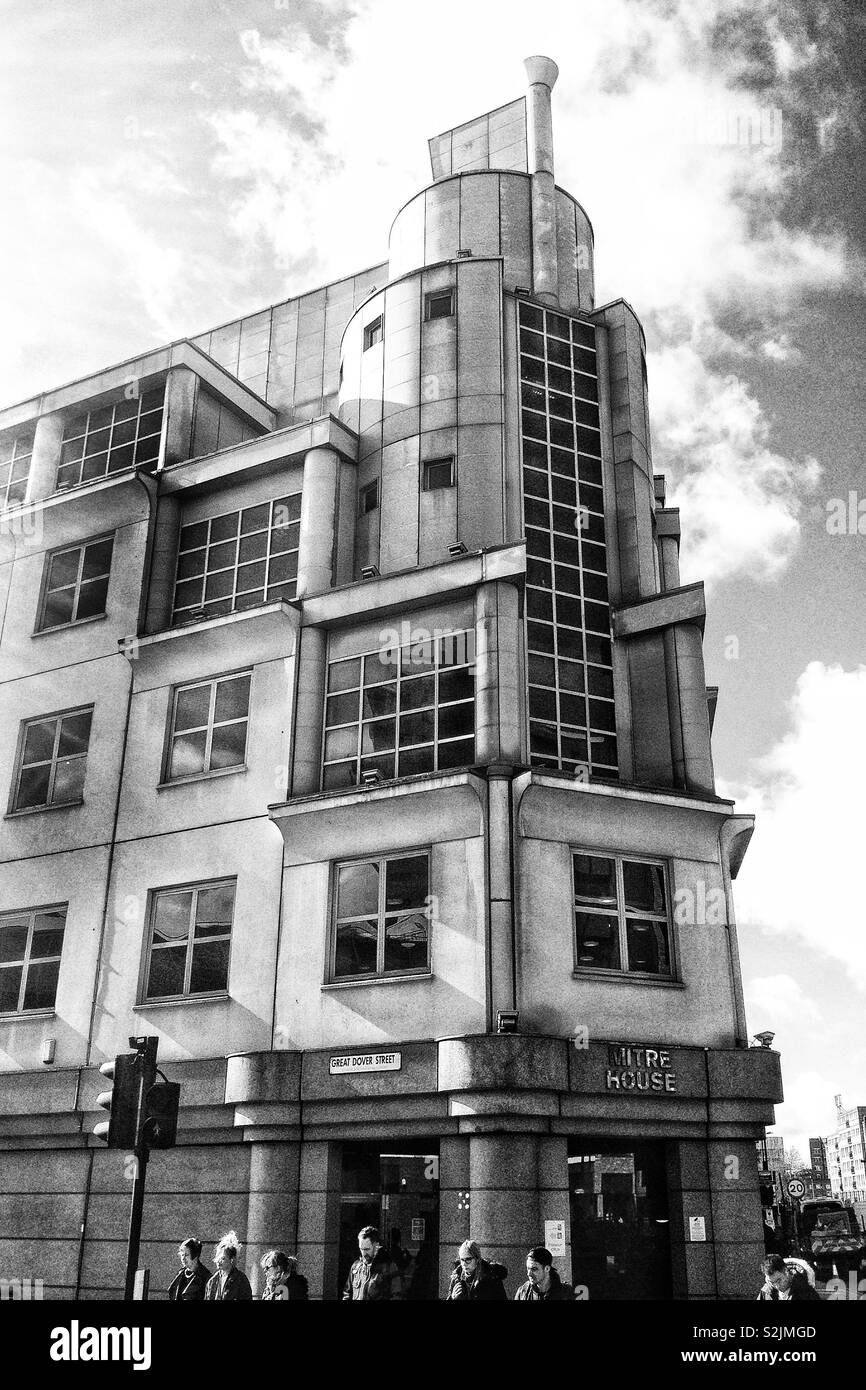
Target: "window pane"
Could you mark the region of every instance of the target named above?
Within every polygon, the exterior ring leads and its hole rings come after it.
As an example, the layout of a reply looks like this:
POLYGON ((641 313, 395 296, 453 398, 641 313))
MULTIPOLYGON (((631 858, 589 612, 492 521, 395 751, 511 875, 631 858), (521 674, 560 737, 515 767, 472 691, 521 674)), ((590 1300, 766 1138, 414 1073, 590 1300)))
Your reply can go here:
POLYGON ((435 644, 432 638, 422 638, 411 644, 401 647, 400 653, 401 671, 404 676, 418 676, 433 670, 435 665, 435 644))
POLYGON ((87 752, 92 716, 92 711, 88 710, 77 714, 63 716, 58 751, 60 755, 69 755, 87 752))
POLYGON ((343 762, 325 766, 323 773, 322 785, 324 790, 329 790, 356 785, 356 764, 354 760, 349 762, 343 762))
POLYGON ((360 863, 341 866, 338 872, 337 917, 341 918, 374 915, 378 912, 379 866, 375 863, 360 863))
POLYGON ((67 623, 72 620, 75 595, 75 588, 67 588, 46 595, 40 628, 48 628, 67 623))
POLYGON ((433 706, 435 697, 435 686, 434 677, 431 675, 417 679, 404 680, 401 686, 400 696, 401 700, 401 710, 405 712, 415 710, 425 706, 433 706))
POLYGON ((21 981, 22 967, 0 968, 0 1012, 9 1012, 17 1010, 21 981))
POLYGON ((211 770, 243 765, 246 745, 247 721, 243 720, 235 723, 218 726, 213 730, 210 765, 211 770))
POLYGON ((329 667, 328 684, 329 691, 343 691, 360 685, 360 675, 361 667, 360 658, 355 658, 348 660, 331 663, 329 667))
POLYGON ((105 613, 108 584, 108 577, 99 578, 82 584, 79 593, 78 605, 75 616, 79 620, 105 613))
POLYGON ((664 875, 662 866, 624 860, 623 867, 625 902, 627 908, 664 914, 666 910, 664 875))
POLYGON ((276 530, 298 522, 301 514, 301 494, 297 493, 275 500, 273 504, 273 512, 272 527, 276 530))
POLYGON ((266 532, 262 531, 242 537, 239 548, 239 561, 243 563, 261 560, 266 554, 268 537, 266 532))
POLYGON ((627 944, 630 970, 656 974, 669 974, 670 970, 666 923, 627 919, 627 944))
POLYGON ((387 912, 423 907, 428 893, 428 862, 426 854, 388 861, 386 865, 386 897, 385 906, 387 912))
POLYGON ((55 720, 34 722, 28 726, 26 730, 23 753, 23 763, 29 763, 40 762, 51 758, 53 753, 56 724, 55 720))
POLYGON ((399 661, 399 652, 386 643, 378 651, 365 656, 364 665, 363 684, 367 686, 393 682, 397 678, 399 661))
POLYGON ((339 760, 356 755, 358 739, 357 726, 352 726, 327 733, 325 740, 324 759, 329 762, 339 760))
POLYGON ((334 977, 338 979, 347 976, 375 973, 377 965, 377 948, 378 936, 376 920, 357 922, 337 927, 335 957, 334 977))
POLYGON ((212 545, 236 536, 238 531, 239 513, 235 512, 216 517, 211 520, 210 540, 212 545))
POLYGON ((161 892, 156 897, 153 920, 153 942, 177 942, 186 939, 189 931, 192 896, 192 890, 161 892))
POLYGON ((399 740, 401 746, 405 746, 432 741, 434 734, 434 714, 432 710, 401 716, 399 740))
POLYGON ((205 586, 205 601, 230 598, 232 594, 234 581, 234 570, 224 570, 217 573, 208 575, 205 586))
POLYGON ((207 725, 209 716, 211 686, 209 684, 180 690, 176 693, 175 721, 175 732, 181 732, 194 728, 200 728, 207 725))
POLYGON ((241 515, 241 535, 256 532, 266 533, 270 523, 270 503, 263 503, 256 506, 244 509, 241 515))
POLYGON ((31 951, 31 958, 43 958, 53 955, 59 955, 62 951, 65 923, 65 914, 61 912, 39 913, 35 920, 31 951))
POLYGON ((347 694, 341 694, 329 697, 326 703, 326 721, 329 726, 347 724, 358 720, 358 693, 353 691, 347 694))
POLYGON ((360 762, 360 771, 362 775, 369 771, 377 771, 382 779, 392 779, 395 774, 395 754, 391 752, 380 756, 364 756, 360 762))
POLYGON ((206 730, 195 733, 187 733, 178 737, 173 741, 169 774, 170 778, 192 775, 204 771, 206 739, 206 730))
POLYGON ((51 798, 51 804, 62 804, 80 799, 82 795, 86 770, 86 759, 81 756, 68 759, 60 759, 57 764, 51 798))
POLYGON ((617 918, 613 916, 579 912, 575 915, 577 938, 577 966, 617 969, 621 968, 617 918))
POLYGON ((208 523, 204 521, 185 526, 181 529, 180 542, 180 549, 184 551, 206 545, 208 533, 208 523))
POLYGON ((392 714, 396 711, 397 697, 397 689, 396 684, 374 686, 364 690, 362 712, 364 717, 374 717, 392 714))
POLYGON ((263 588, 265 582, 266 566, 263 560, 253 563, 240 566, 237 572, 237 588, 239 592, 263 588))
POLYGON ((362 727, 361 746, 361 751, 363 755, 371 754, 395 748, 395 719, 383 719, 364 723, 362 727))
POLYGON ((52 1008, 55 1003, 57 982, 60 964, 58 960, 41 963, 31 963, 28 969, 25 988, 24 1009, 52 1008))
POLYGON ((399 751, 399 776, 410 776, 432 771, 434 767, 434 748, 431 744, 419 747, 399 751))
POLYGON ((475 742, 474 738, 458 738, 452 743, 444 743, 439 745, 439 767, 469 767, 475 760, 475 742))
POLYGON ((205 550, 196 550, 181 556, 179 560, 177 574, 178 581, 202 575, 205 567, 205 550))
POLYGON ((250 683, 250 678, 248 674, 229 680, 220 681, 217 687, 214 720, 217 724, 226 720, 241 718, 246 718, 248 711, 250 683))
POLYGON ((80 549, 70 550, 52 556, 49 574, 48 587, 53 589, 76 582, 78 573, 80 557, 80 549))
POLYGON ((196 942, 193 947, 193 954, 189 990, 191 994, 225 990, 227 986, 230 943, 227 939, 220 941, 196 942))
POLYGON ((211 934, 215 931, 225 932, 230 928, 233 916, 235 884, 223 884, 198 890, 195 933, 198 937, 211 934))
POLYGON ((282 554, 272 554, 268 570, 268 587, 297 578, 297 556, 294 552, 282 554))
POLYGON ((425 912, 418 911, 387 921, 385 931, 384 971, 418 970, 427 968, 428 960, 427 948, 428 936, 428 920, 425 912))
POLYGON ((23 960, 26 947, 28 932, 28 919, 24 917, 0 923, 0 962, 6 962, 23 960))
POLYGON ((113 538, 109 538, 90 544, 85 549, 82 576, 85 579, 93 578, 107 574, 110 569, 113 546, 113 538))
POLYGON ((612 904, 616 903, 615 861, 611 858, 576 854, 573 857, 574 865, 575 895, 580 898, 612 904))
POLYGON ((26 809, 46 805, 47 801, 50 769, 47 764, 33 768, 26 768, 22 770, 15 806, 16 809, 26 809))
POLYGON ((475 713, 473 701, 439 709, 439 739, 446 739, 468 734, 474 732, 475 713))
POLYGON ((441 672, 439 680, 439 698, 441 705, 456 700, 473 698, 475 693, 473 671, 468 668, 458 668, 453 670, 441 672))
POLYGON ((186 956, 186 950, 185 946, 157 949, 152 950, 149 975, 146 994, 148 998, 157 998, 180 995, 183 991, 186 956))
POLYGON ((197 608, 202 605, 203 585, 200 578, 177 584, 175 595, 175 606, 177 610, 188 608, 197 608))

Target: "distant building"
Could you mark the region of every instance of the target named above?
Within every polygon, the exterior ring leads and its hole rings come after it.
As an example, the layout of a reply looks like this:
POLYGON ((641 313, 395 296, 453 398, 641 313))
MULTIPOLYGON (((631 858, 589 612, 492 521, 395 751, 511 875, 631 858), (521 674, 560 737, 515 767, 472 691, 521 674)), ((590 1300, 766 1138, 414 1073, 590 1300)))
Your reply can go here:
POLYGON ((819 1137, 810 1137, 809 1141, 810 1159, 811 1168, 816 1197, 832 1195, 827 1163, 824 1140, 819 1137))
POLYGON ((832 1195, 866 1207, 866 1106, 858 1106, 848 1109, 843 1107, 841 1094, 835 1097, 836 1113, 836 1127, 823 1141, 826 1157, 826 1164, 832 1195))

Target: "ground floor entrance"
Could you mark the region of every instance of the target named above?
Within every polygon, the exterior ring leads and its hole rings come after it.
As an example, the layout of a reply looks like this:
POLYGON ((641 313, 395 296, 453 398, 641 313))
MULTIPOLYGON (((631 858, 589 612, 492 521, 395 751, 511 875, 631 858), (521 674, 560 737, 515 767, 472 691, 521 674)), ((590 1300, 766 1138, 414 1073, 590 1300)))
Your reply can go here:
POLYGON ((622 1142, 584 1138, 568 1140, 568 1161, 572 1264, 572 1278, 576 1287, 587 1290, 584 1296, 594 1300, 664 1300, 672 1297, 670 1231, 664 1142, 622 1142))
POLYGON ((375 1226, 380 1232, 383 1246, 391 1256, 402 1298, 409 1300, 435 1300, 438 1296, 439 1230, 439 1140, 392 1141, 386 1144, 350 1143, 342 1144, 338 1284, 333 1296, 340 1297, 353 1261, 358 1257, 358 1232, 366 1225, 375 1226))

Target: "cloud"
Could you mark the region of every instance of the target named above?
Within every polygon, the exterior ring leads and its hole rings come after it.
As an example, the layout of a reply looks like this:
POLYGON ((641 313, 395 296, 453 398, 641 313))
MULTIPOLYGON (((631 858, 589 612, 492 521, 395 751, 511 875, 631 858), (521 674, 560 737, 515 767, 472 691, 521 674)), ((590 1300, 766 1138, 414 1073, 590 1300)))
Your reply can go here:
POLYGON ((785 1136, 786 1151, 795 1145, 799 1150, 805 1165, 809 1165, 809 1137, 828 1136, 836 1127, 836 1113, 833 1101, 834 1089, 833 1083, 815 1069, 807 1069, 790 1076, 786 1072, 784 1081, 785 1101, 775 1109, 776 1120, 772 1130, 785 1136))
POLYGON ((850 671, 812 661, 800 675, 790 704, 791 730, 766 756, 756 760, 750 786, 735 790, 743 809, 757 812, 757 830, 737 882, 737 912, 740 923, 757 925, 783 938, 789 950, 800 939, 819 955, 840 963, 856 989, 866 994, 866 898, 862 884, 863 840, 862 788, 866 782, 866 739, 863 731, 866 706, 866 665, 850 671))
POLYGON ((801 1024, 809 1020, 817 1020, 820 1016, 820 1011, 813 1001, 805 995, 799 983, 789 973, 754 978, 746 984, 745 994, 747 1004, 762 1015, 758 1021, 767 1020, 774 1025, 785 1021, 801 1024))

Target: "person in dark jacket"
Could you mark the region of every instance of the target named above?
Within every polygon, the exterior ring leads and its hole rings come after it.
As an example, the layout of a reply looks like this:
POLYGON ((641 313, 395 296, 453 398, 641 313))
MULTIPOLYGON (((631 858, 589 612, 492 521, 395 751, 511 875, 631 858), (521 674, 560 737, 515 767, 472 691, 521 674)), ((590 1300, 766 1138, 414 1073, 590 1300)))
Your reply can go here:
POLYGON ((776 1253, 764 1259, 761 1267, 766 1281, 757 1296, 757 1300, 778 1301, 821 1301, 817 1290, 811 1286, 806 1276, 798 1270, 789 1268, 782 1257, 776 1253))
POLYGON ((253 1301, 251 1286, 246 1276, 236 1265, 238 1250, 238 1239, 234 1232, 229 1232, 221 1240, 215 1250, 216 1271, 207 1283, 205 1295, 206 1300, 227 1301, 253 1301))
POLYGON ((574 1301, 573 1287, 562 1282, 557 1272, 553 1267, 553 1256, 547 1248, 539 1246, 531 1249, 528 1253, 526 1260, 527 1281, 520 1287, 514 1296, 514 1301, 574 1301))
POLYGON ((168 1294, 169 1301, 204 1301, 206 1286, 211 1276, 211 1271, 200 1262, 202 1245, 196 1238, 189 1238, 180 1245, 178 1252, 182 1267, 169 1287, 168 1294))
POLYGON ((359 1257, 352 1266, 343 1293, 343 1301, 392 1300, 392 1267, 389 1257, 382 1249, 380 1234, 377 1228, 369 1225, 362 1228, 358 1235, 359 1257))
POLYGON ((451 1278, 446 1300, 466 1299, 478 1301, 508 1301, 503 1282, 507 1275, 506 1266, 482 1259, 480 1247, 473 1241, 465 1241, 460 1247, 451 1278))
POLYGON ((271 1250, 262 1258, 261 1267, 265 1273, 266 1285, 261 1297, 262 1301, 308 1301, 308 1285, 305 1277, 297 1273, 297 1259, 278 1250, 271 1250))

